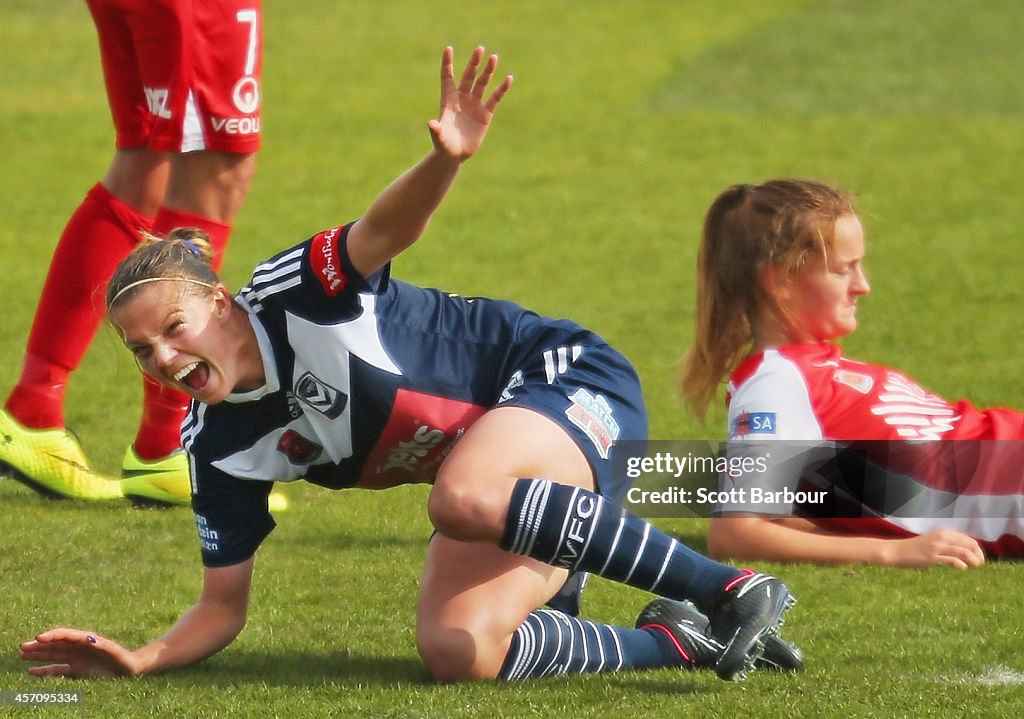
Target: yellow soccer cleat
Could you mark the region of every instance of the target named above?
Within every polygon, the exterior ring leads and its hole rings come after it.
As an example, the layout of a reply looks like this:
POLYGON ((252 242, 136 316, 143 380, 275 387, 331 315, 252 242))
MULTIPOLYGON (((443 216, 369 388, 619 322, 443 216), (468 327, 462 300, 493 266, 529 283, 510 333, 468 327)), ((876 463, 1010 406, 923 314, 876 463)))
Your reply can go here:
POLYGON ((122 463, 121 488, 124 496, 136 504, 169 506, 178 505, 189 505, 191 498, 191 486, 188 462, 185 453, 180 450, 158 460, 143 460, 137 454, 133 446, 129 446, 122 463))
POLYGON ((115 479, 106 477, 92 470, 78 442, 70 432, 62 428, 40 430, 24 427, 5 410, 0 410, 0 470, 43 495, 52 497, 101 501, 123 498, 120 483, 115 479))
MULTIPOLYGON (((128 448, 124 459, 122 469, 121 486, 124 496, 136 504, 166 506, 189 505, 191 500, 191 485, 189 465, 186 454, 180 450, 158 460, 144 460, 139 457, 132 446, 128 448)), ((271 512, 285 511, 288 507, 288 500, 282 493, 275 491, 270 494, 268 502, 271 512)))

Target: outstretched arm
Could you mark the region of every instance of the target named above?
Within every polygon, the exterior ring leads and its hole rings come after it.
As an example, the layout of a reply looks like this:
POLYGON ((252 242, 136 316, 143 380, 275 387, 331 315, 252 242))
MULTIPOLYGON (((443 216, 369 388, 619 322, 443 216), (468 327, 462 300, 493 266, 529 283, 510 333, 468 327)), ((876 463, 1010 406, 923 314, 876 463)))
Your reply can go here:
POLYGON ((207 568, 204 573, 204 586, 199 600, 160 638, 135 651, 130 651, 115 641, 89 631, 67 628, 52 629, 21 645, 19 655, 21 659, 49 663, 29 668, 28 673, 39 676, 104 677, 145 675, 195 663, 221 650, 233 641, 245 624, 253 565, 252 558, 240 564, 223 568, 207 568))
POLYGON ((439 117, 428 122, 433 148, 424 159, 397 179, 379 195, 364 215, 352 228, 348 236, 348 254, 355 268, 364 276, 369 276, 418 239, 425 230, 431 217, 451 187, 463 162, 473 156, 483 142, 496 108, 512 84, 512 76, 506 76, 494 91, 487 95, 487 88, 497 68, 498 58, 493 53, 485 60, 484 47, 474 49, 457 85, 454 76, 452 47, 445 47, 441 62, 441 99, 439 117))
POLYGON ((956 530, 942 529, 907 538, 885 538, 831 533, 805 520, 795 518, 779 520, 753 516, 713 517, 708 532, 708 554, 717 559, 806 562, 826 564, 864 563, 904 567, 920 567, 934 565, 947 565, 960 569, 981 566, 986 560, 978 541, 956 530))

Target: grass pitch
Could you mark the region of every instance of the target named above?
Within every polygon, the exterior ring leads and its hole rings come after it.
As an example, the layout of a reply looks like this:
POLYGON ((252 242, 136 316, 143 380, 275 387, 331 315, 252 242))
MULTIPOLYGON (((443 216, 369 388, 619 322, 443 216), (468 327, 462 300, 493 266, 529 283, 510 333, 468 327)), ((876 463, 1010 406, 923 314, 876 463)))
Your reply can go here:
MULTIPOLYGON (((673 380, 690 335, 695 247, 703 211, 722 186, 783 175, 815 176, 856 192, 867 233, 872 294, 860 307, 861 329, 844 344, 850 355, 904 369, 936 393, 1024 407, 1022 305, 1024 184, 1018 165, 1024 155, 1024 48, 1017 36, 1024 10, 1013 0, 805 0, 702 2, 529 0, 506 4, 265 0, 265 145, 254 189, 239 219, 223 274, 237 288, 257 260, 328 225, 356 217, 382 186, 428 149, 425 122, 436 109, 436 65, 442 45, 454 44, 459 62, 477 42, 496 50, 516 80, 483 150, 469 165, 422 243, 395 262, 395 276, 464 293, 508 297, 548 314, 571 316, 605 335, 635 362, 644 381, 655 439, 720 437, 723 412, 700 426, 680 408, 673 380)), ((201 572, 190 513, 45 501, 12 482, 0 479, 0 689, 78 689, 86 692, 88 716, 620 717, 757 715, 870 717, 1009 716, 1024 702, 1019 564, 994 564, 972 571, 766 566, 786 579, 800 599, 784 631, 807 655, 808 671, 789 677, 759 674, 740 685, 721 683, 710 673, 657 672, 445 687, 432 684, 416 657, 412 628, 419 568, 428 534, 422 486, 376 494, 291 487, 292 508, 260 553, 250 625, 232 647, 197 667, 136 681, 100 682, 31 679, 15 656, 17 644, 51 625, 84 626, 137 646, 162 632, 196 597, 201 572)), ((105 169, 113 146, 92 26, 83 2, 12 0, 0 7, 0 147, 0 247, 6 278, 0 328, 0 388, 13 385, 50 254, 67 216, 105 169)), ((67 417, 98 466, 114 473, 139 417, 137 370, 112 334, 102 331, 69 389, 67 417)), ((586 613, 595 619, 630 624, 648 597, 596 579, 587 590, 586 613)), ((658 520, 660 525, 701 548, 705 526, 701 520, 658 520)))

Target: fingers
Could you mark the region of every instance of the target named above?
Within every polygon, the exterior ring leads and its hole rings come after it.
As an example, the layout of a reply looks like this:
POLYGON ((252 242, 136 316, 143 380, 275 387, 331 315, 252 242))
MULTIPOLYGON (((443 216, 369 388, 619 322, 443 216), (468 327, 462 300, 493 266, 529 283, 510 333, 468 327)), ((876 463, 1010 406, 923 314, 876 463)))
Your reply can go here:
POLYGON ((69 642, 73 644, 84 645, 95 645, 103 639, 93 632, 77 629, 61 627, 49 630, 36 636, 34 641, 41 645, 56 642, 69 642))
MULTIPOLYGON (((459 91, 465 93, 471 93, 473 89, 477 71, 484 55, 485 51, 483 46, 477 46, 473 51, 462 74, 458 87, 459 91)), ((496 55, 495 57, 495 66, 496 64, 496 55)))
POLYGON ((954 530, 940 530, 939 536, 945 544, 944 554, 953 559, 964 568, 980 566, 985 563, 985 555, 979 543, 972 537, 954 530))
POLYGON ((51 662, 47 665, 29 668, 29 673, 41 676, 53 675, 84 676, 83 661, 86 665, 96 660, 111 648, 112 642, 91 632, 67 628, 56 628, 42 633, 19 646, 19 658, 26 661, 51 662))
MULTIPOLYGON (((459 92, 469 94, 482 101, 498 67, 499 59, 497 54, 491 53, 481 71, 480 67, 486 54, 484 46, 477 46, 473 51, 462 74, 457 88, 459 92)), ((449 46, 444 49, 442 57, 442 83, 445 88, 454 86, 454 50, 449 46)), ((486 109, 493 111, 512 85, 513 77, 508 74, 485 102, 486 109)))
POLYGON ((514 79, 512 75, 507 75, 499 86, 494 91, 486 103, 486 108, 488 111, 493 113, 498 104, 508 91, 512 84, 514 79))
POLYGON ((946 528, 933 531, 902 540, 896 540, 897 558, 895 564, 899 566, 912 567, 921 567, 933 565, 944 565, 963 570, 981 566, 986 562, 984 551, 977 540, 959 531, 946 528))
POLYGON ((24 660, 35 661, 69 662, 76 657, 84 656, 82 646, 73 643, 57 642, 58 643, 37 644, 33 645, 28 643, 21 646, 18 657, 24 660))
POLYGON ((957 547, 956 556, 964 564, 964 568, 982 566, 986 561, 984 553, 980 546, 973 538, 968 538, 969 542, 957 547))
MULTIPOLYGON (((485 91, 493 76, 498 64, 498 56, 492 53, 488 58, 487 62, 482 71, 473 84, 472 95, 478 99, 482 99, 485 91)), ((482 46, 477 50, 483 51, 482 46)))
POLYGON ((944 556, 936 557, 935 563, 941 565, 949 566, 955 569, 964 571, 971 567, 962 559, 956 556, 944 556))
POLYGON ((984 552, 978 542, 974 538, 954 530, 943 529, 932 533, 931 538, 933 542, 934 563, 947 565, 962 570, 982 566, 986 561, 984 552))
POLYGON ((66 664, 51 664, 51 665, 31 667, 27 670, 29 674, 35 676, 76 676, 72 671, 70 665, 66 664))
POLYGON ((454 88, 454 70, 453 66, 454 56, 454 49, 450 46, 446 46, 443 51, 441 61, 440 76, 443 92, 449 91, 454 88))

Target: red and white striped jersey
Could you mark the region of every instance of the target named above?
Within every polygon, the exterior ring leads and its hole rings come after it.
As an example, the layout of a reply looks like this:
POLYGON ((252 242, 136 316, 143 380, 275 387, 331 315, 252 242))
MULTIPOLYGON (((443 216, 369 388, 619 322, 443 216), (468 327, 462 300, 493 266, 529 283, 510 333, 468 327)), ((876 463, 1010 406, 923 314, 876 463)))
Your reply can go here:
POLYGON ((819 343, 793 345, 762 351, 747 358, 732 375, 728 388, 730 439, 755 434, 790 440, 918 440, 941 439, 973 440, 1024 439, 1024 413, 1006 409, 979 410, 966 401, 950 402, 922 388, 912 380, 893 370, 844 358, 838 345, 819 343))
MULTIPOLYGON (((780 440, 794 442, 887 440, 911 445, 929 445, 933 440, 1024 440, 1024 413, 1009 409, 979 409, 965 401, 951 402, 922 388, 914 381, 893 369, 846 359, 837 345, 826 343, 788 345, 757 352, 743 361, 731 376, 727 391, 729 439, 739 441, 780 440)), ((864 534, 900 535, 919 534, 942 527, 956 528, 980 540, 990 553, 1024 555, 1024 461, 1002 462, 998 471, 973 479, 968 486, 953 472, 938 472, 934 466, 915 474, 915 483, 922 491, 957 495, 967 510, 962 517, 933 517, 826 520, 829 527, 864 534)), ((905 466, 896 469, 905 478, 905 466)))

